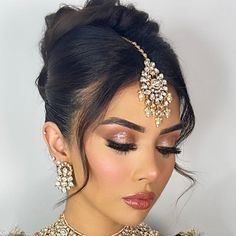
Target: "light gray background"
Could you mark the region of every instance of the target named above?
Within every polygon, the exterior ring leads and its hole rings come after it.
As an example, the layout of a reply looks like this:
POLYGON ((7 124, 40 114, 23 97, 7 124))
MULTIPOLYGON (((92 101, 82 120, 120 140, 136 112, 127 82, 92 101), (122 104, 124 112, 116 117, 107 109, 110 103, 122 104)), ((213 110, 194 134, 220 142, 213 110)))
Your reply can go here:
MULTIPOLYGON (((183 165, 198 172, 198 184, 195 189, 184 196, 175 208, 175 202, 177 198, 188 185, 186 180, 174 173, 170 181, 159 200, 151 211, 146 220, 167 235, 172 235, 181 230, 194 227, 204 232, 208 236, 236 236, 236 230, 236 151, 236 131, 235 118, 236 96, 236 82, 235 58, 236 52, 235 1, 193 0, 151 0, 139 1, 131 1, 136 4, 138 8, 145 10, 160 23, 162 33, 172 45, 179 56, 196 115, 196 129, 184 146, 183 155, 179 157, 183 165)), ((55 168, 51 162, 45 145, 41 136, 41 129, 44 119, 43 103, 34 85, 34 81, 41 67, 41 59, 39 55, 38 44, 44 24, 44 15, 56 10, 62 1, 56 0, 43 0, 39 1, 25 0, 0 1, 0 109, 0 145, 1 149, 0 160, 0 228, 3 233, 18 225, 30 234, 53 222, 64 207, 53 210, 54 204, 61 199, 61 195, 54 186, 55 180, 55 168)), ((80 4, 84 2, 71 0, 63 3, 80 4)))

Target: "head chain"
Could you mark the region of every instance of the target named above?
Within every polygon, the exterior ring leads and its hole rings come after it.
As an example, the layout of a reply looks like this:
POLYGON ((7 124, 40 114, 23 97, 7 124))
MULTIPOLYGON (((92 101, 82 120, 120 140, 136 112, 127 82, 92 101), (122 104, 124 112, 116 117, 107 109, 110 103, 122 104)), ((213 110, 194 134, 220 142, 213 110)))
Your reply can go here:
POLYGON ((130 40, 124 37, 123 38, 134 45, 143 56, 144 58, 144 64, 145 66, 141 73, 140 82, 140 88, 138 94, 139 100, 145 103, 145 108, 144 110, 147 117, 154 116, 156 125, 158 128, 164 117, 168 118, 170 114, 169 104, 170 104, 172 100, 172 96, 170 92, 168 92, 167 82, 164 78, 164 76, 155 66, 155 62, 153 62, 149 59, 144 51, 137 43, 130 40))

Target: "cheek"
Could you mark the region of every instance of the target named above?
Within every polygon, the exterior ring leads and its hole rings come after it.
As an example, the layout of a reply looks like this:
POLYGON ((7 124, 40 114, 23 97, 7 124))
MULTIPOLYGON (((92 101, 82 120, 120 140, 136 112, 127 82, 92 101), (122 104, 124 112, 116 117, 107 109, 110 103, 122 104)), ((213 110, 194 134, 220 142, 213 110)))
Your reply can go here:
POLYGON ((175 156, 171 156, 166 159, 162 160, 162 163, 160 163, 161 167, 162 171, 163 169, 162 176, 162 180, 164 184, 166 184, 171 176, 173 172, 175 163, 175 156))
POLYGON ((115 151, 112 150, 104 145, 104 143, 97 143, 99 144, 94 144, 86 149, 85 148, 90 168, 90 183, 92 184, 96 184, 97 187, 102 188, 104 189, 108 187, 112 187, 123 184, 125 179, 127 180, 128 174, 130 172, 128 167, 125 163, 123 158, 125 158, 124 156, 116 154, 115 151))

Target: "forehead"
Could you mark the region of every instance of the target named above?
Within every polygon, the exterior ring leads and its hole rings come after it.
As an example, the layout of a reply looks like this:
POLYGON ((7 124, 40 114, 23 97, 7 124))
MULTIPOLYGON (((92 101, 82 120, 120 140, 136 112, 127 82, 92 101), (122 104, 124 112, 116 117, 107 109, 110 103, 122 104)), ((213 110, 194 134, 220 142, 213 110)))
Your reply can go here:
POLYGON ((180 122, 180 110, 179 99, 174 88, 171 86, 169 86, 169 92, 172 94, 173 100, 169 105, 171 112, 169 118, 164 118, 164 119, 159 127, 156 127, 154 117, 146 117, 144 110, 145 106, 144 102, 139 101, 138 97, 139 83, 138 81, 128 86, 121 88, 114 96, 109 105, 107 111, 105 115, 104 120, 112 117, 118 117, 132 122, 142 126, 146 128, 146 130, 154 130, 166 128, 174 125, 180 122))

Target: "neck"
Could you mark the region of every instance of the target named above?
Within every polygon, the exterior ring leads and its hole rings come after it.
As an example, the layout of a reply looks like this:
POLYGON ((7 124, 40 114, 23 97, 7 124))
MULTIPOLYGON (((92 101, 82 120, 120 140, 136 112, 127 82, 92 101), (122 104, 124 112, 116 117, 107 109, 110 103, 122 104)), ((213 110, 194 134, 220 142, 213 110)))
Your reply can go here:
POLYGON ((82 233, 86 235, 87 236, 109 236, 114 234, 120 231, 124 226, 113 221, 94 209, 90 204, 81 204, 81 201, 75 197, 74 199, 72 198, 67 201, 66 204, 65 208, 64 213, 65 218, 70 227, 71 227, 77 231, 82 233))

